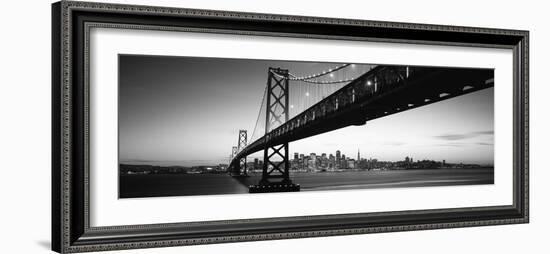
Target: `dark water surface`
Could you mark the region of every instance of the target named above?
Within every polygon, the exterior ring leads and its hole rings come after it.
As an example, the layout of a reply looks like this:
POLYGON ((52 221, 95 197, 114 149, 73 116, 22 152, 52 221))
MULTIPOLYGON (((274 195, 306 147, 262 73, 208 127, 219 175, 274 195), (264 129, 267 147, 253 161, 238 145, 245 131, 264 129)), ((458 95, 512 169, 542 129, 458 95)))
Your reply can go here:
MULTIPOLYGON (((293 182, 301 185, 301 191, 359 189, 376 188, 436 186, 488 184, 494 184, 494 168, 480 168, 478 169, 434 169, 412 170, 369 171, 349 172, 296 173, 290 175, 293 182)), ((201 195, 236 194, 248 193, 248 185, 258 184, 261 174, 254 174, 246 178, 234 178, 226 174, 153 174, 151 175, 120 175, 120 198, 201 195)))

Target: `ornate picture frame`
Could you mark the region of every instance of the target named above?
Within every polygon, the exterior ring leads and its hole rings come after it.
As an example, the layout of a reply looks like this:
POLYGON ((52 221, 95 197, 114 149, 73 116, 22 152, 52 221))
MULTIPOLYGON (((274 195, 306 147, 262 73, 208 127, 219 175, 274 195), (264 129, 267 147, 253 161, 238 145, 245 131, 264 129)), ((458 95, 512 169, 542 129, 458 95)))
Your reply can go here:
POLYGON ((529 73, 529 31, 512 30, 342 19, 233 12, 84 2, 63 1, 52 4, 52 249, 57 252, 66 253, 203 244, 356 234, 524 223, 529 222, 529 99, 528 95, 529 73), (209 33, 375 42, 507 49, 513 51, 513 205, 358 213, 245 219, 94 227, 90 225, 90 197, 89 142, 90 124, 89 79, 90 29, 100 27, 142 30, 209 33))

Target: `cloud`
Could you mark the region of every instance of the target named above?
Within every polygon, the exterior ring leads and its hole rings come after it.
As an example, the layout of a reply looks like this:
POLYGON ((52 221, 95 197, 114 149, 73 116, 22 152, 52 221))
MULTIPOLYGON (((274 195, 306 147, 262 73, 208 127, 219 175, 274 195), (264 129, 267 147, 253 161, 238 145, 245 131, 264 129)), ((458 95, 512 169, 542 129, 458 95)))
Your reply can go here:
POLYGON ((463 147, 475 145, 486 146, 491 146, 495 145, 493 143, 481 142, 470 143, 458 142, 445 142, 447 143, 442 143, 436 144, 436 146, 445 147, 463 147))
POLYGON ((483 142, 480 142, 476 143, 476 144, 484 146, 492 146, 495 144, 491 143, 483 142))
POLYGON ((407 144, 404 142, 385 142, 384 145, 393 146, 401 146, 407 144))
POLYGON ((462 140, 471 138, 484 135, 493 135, 495 131, 489 130, 487 131, 479 131, 464 133, 456 133, 441 135, 434 136, 435 138, 445 140, 451 141, 462 140))
POLYGON ((482 131, 472 132, 472 133, 480 135, 493 135, 494 133, 494 131, 493 130, 489 130, 487 131, 482 131))
POLYGON ((452 147, 462 147, 467 145, 466 143, 454 142, 448 142, 450 143, 445 143, 437 144, 437 146, 452 147))
POLYGON ((470 138, 475 136, 466 134, 448 134, 446 135, 441 135, 435 136, 436 138, 446 140, 452 140, 450 141, 456 140, 460 140, 470 138))

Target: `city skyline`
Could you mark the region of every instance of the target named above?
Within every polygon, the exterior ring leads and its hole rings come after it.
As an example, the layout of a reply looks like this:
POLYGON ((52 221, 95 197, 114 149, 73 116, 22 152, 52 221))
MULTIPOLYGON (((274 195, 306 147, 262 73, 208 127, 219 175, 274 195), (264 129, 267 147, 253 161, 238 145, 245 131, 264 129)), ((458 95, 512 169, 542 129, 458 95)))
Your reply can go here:
MULTIPOLYGON (((355 158, 345 155, 339 149, 333 153, 323 153, 319 154, 313 153, 306 154, 297 152, 291 155, 288 162, 290 172, 298 173, 337 172, 375 171, 421 169, 435 170, 436 169, 472 169, 485 170, 493 167, 493 165, 465 164, 461 162, 435 161, 427 158, 414 160, 414 157, 405 156, 402 160, 396 161, 385 161, 374 158, 366 158, 361 156, 359 150, 355 158)), ((228 164, 206 165, 187 166, 173 165, 165 166, 137 164, 121 164, 119 169, 121 174, 125 175, 140 174, 213 174, 227 173, 228 164)), ((262 172, 264 168, 264 161, 258 158, 255 158, 246 162, 246 172, 252 174, 257 174, 262 172)))
MULTIPOLYGON (((198 165, 208 163, 225 163, 229 160, 230 147, 236 145, 238 129, 247 129, 251 134, 265 84, 267 68, 273 66, 290 69, 297 73, 310 73, 333 67, 336 63, 317 63, 258 60, 143 56, 120 55, 119 157, 121 163, 134 163, 198 165)), ((371 157, 389 161, 399 160, 405 155, 420 159, 427 158, 436 160, 459 161, 466 163, 492 164, 494 155, 493 142, 494 131, 493 124, 493 87, 480 91, 371 121, 364 125, 348 127, 290 143, 290 154, 299 151, 321 153, 325 151, 335 151, 337 146, 345 154, 351 154, 358 149, 371 157)), ((263 157, 262 152, 250 155, 250 159, 263 157)))
MULTIPOLYGON (((374 160, 382 162, 399 162, 409 160, 411 162, 428 161, 432 161, 445 162, 449 164, 468 164, 462 161, 449 161, 444 159, 439 161, 431 158, 416 158, 412 156, 408 155, 404 155, 401 159, 393 160, 383 160, 376 157, 368 156, 364 156, 360 155, 360 150, 358 149, 357 157, 349 156, 337 149, 334 153, 321 152, 323 153, 307 152, 296 152, 290 153, 290 160, 295 160, 297 154, 299 158, 306 157, 310 157, 313 155, 317 157, 322 157, 324 154, 328 159, 332 156, 336 158, 339 151, 342 158, 350 160, 358 161, 359 160, 374 160)), ((173 162, 151 163, 147 163, 155 161, 143 161, 125 162, 121 162, 121 164, 134 165, 143 165, 162 166, 193 167, 197 167, 218 166, 223 165, 228 166, 227 160, 225 161, 219 162, 189 165, 174 164, 173 162)), ((251 163, 257 160, 260 162, 263 162, 263 156, 247 156, 247 163, 251 163)), ((482 163, 478 165, 485 166, 493 166, 493 163, 482 163)), ((469 163, 472 164, 478 164, 476 163, 469 163)))

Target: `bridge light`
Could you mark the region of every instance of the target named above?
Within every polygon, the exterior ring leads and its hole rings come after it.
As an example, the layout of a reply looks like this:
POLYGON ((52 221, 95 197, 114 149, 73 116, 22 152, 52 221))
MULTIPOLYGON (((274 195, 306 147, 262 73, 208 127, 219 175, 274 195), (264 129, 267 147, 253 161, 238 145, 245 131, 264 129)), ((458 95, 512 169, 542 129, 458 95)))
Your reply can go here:
POLYGON ((355 64, 351 64, 351 67, 354 68, 357 66, 355 64))
POLYGON ((384 114, 388 114, 388 112, 384 112, 384 114))
POLYGON ((440 98, 445 97, 451 94, 447 93, 442 93, 438 96, 440 96, 440 98))
POLYGON ((330 77, 334 77, 334 74, 332 73, 330 73, 330 77))
POLYGON ((414 104, 408 104, 408 107, 410 107, 414 106, 414 104))
POLYGON ((424 102, 429 102, 431 100, 429 99, 425 99, 424 102))
POLYGON ((472 86, 464 86, 463 91, 464 91, 474 88, 472 86))
POLYGON ((294 108, 294 106, 292 105, 290 105, 290 108, 294 108))
POLYGON ((370 86, 372 85, 372 83, 369 79, 369 81, 367 81, 367 85, 370 86))
POLYGON ((309 96, 309 92, 307 92, 306 91, 305 96, 309 96))

